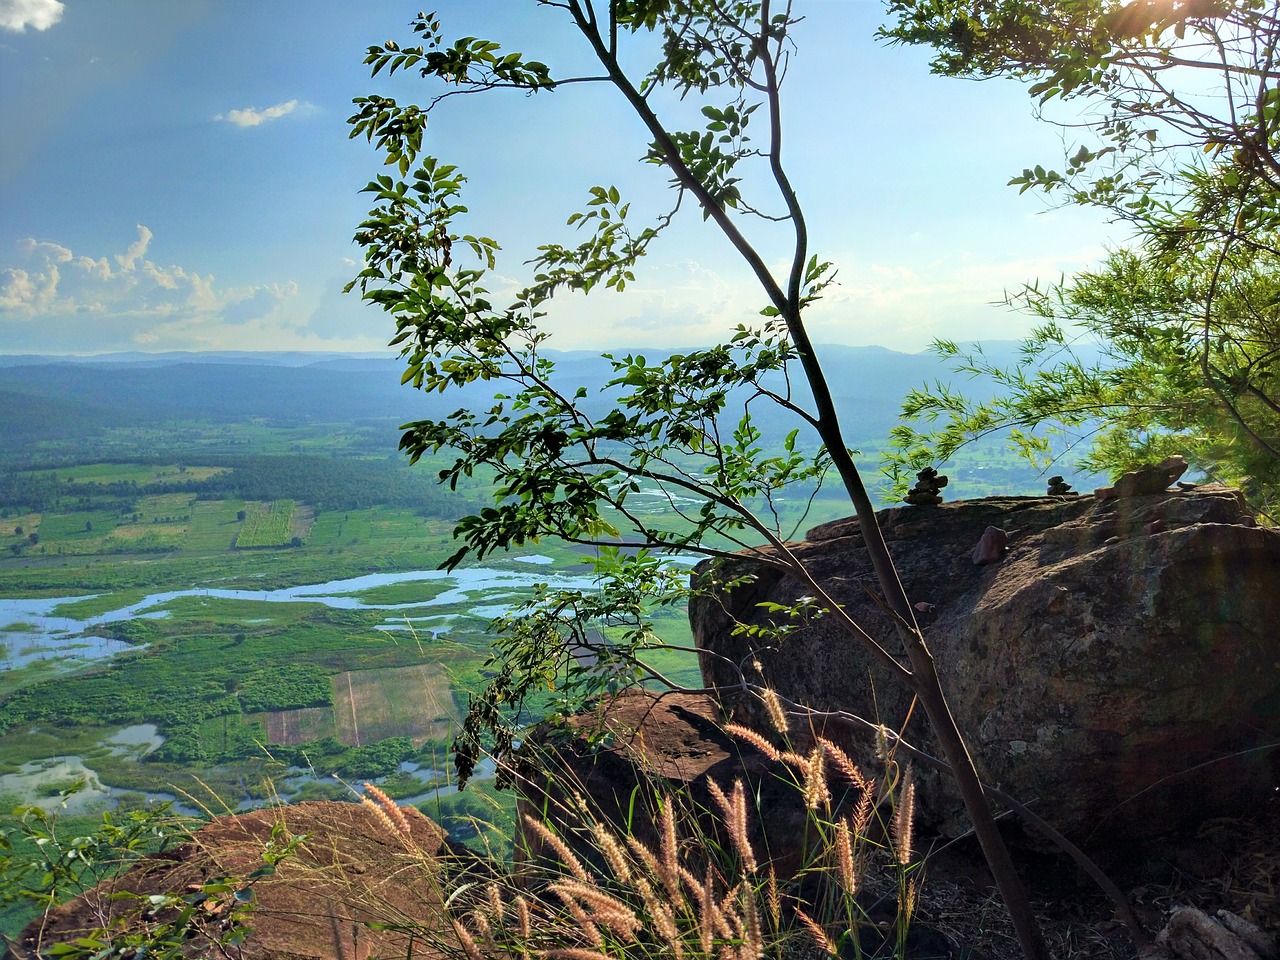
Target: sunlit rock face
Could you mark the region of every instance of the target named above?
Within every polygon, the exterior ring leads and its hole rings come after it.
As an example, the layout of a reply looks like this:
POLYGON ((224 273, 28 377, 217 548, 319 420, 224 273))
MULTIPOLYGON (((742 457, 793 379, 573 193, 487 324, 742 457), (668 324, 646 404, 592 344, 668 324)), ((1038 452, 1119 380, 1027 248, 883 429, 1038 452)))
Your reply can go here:
POLYGON ((176 894, 198 904, 194 920, 185 926, 184 955, 195 957, 237 957, 243 960, 337 960, 369 956, 439 958, 441 953, 425 947, 415 932, 430 928, 445 914, 436 862, 456 855, 439 827, 413 807, 401 807, 391 816, 379 816, 369 806, 355 803, 311 802, 213 818, 187 842, 147 858, 34 921, 11 946, 9 956, 21 960, 50 956, 56 945, 72 943, 95 932, 126 955, 130 938, 154 936, 176 917, 174 909, 152 907, 150 898, 176 894), (253 880, 271 843, 281 848, 295 839, 297 843, 272 874, 253 880), (202 887, 224 878, 235 891, 203 896, 202 887), (236 946, 226 946, 236 923, 247 927, 247 940, 236 946))
MULTIPOLYGON (((1218 486, 1140 495, 992 499, 886 510, 878 515, 897 567, 938 665, 953 712, 986 781, 1001 786, 1071 837, 1095 845, 1154 836, 1204 819, 1249 812, 1280 784, 1280 750, 1258 749, 1280 738, 1280 532, 1253 526, 1238 493, 1218 486), (989 527, 1006 533, 999 555, 974 549, 993 540, 989 527)), ((730 664, 739 664, 789 698, 822 709, 848 711, 903 731, 908 740, 937 755, 923 712, 902 683, 892 678, 830 617, 818 618, 771 644, 733 624, 767 625, 771 616, 760 602, 790 604, 810 591, 778 572, 758 568, 754 583, 692 604, 690 614, 707 684, 728 690, 740 679, 730 664)), ((837 601, 890 651, 900 652, 892 623, 876 599, 878 588, 856 519, 813 528, 793 549, 837 601)), ((958 799, 948 780, 923 771, 919 811, 926 822, 956 835, 968 827, 958 799)), ((845 746, 874 768, 871 743, 844 732, 845 746)), ((744 560, 724 577, 751 569, 744 560)))

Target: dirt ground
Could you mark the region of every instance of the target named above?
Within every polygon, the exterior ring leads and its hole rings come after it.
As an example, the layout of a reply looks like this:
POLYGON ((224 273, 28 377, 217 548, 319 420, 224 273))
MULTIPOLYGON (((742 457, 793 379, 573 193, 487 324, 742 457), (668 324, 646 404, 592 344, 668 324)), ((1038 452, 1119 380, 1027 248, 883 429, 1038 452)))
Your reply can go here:
MULTIPOLYGON (((1211 914, 1225 908, 1273 934, 1280 933, 1280 798, 1276 798, 1252 820, 1225 819, 1206 822, 1194 836, 1171 839, 1139 855, 1117 854, 1101 865, 1131 901, 1134 911, 1150 936, 1161 930, 1173 909, 1191 905, 1211 914)), ((940 931, 962 949, 959 956, 970 960, 1021 960, 1022 956, 976 842, 962 841, 937 850, 929 857, 916 921, 940 931)), ((1109 901, 1074 865, 1056 857, 1022 855, 1023 874, 1055 959, 1130 960, 1137 954, 1134 942, 1109 901)))

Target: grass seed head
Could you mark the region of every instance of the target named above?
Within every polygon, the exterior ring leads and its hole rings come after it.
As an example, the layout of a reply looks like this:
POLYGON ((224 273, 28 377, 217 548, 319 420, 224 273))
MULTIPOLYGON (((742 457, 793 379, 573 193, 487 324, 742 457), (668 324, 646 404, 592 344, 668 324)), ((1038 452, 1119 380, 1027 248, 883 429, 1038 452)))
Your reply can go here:
POLYGON ((831 798, 826 773, 826 756, 821 746, 815 746, 807 758, 804 769, 804 790, 806 806, 809 810, 815 810, 829 803, 831 798))
POLYGON ((900 865, 905 866, 910 864, 912 857, 912 851, 915 786, 912 767, 907 766, 900 787, 891 828, 895 858, 900 865))
POLYGON ((566 843, 547 826, 535 817, 526 814, 524 818, 526 823, 540 839, 555 851, 557 855, 574 876, 583 882, 590 883, 590 877, 580 860, 570 849, 566 843))
POLYGON ((851 817, 837 821, 834 848, 839 883, 845 894, 850 897, 856 895, 859 886, 854 853, 854 833, 851 817))
POLYGON ((801 909, 797 907, 794 912, 806 929, 817 946, 831 956, 836 956, 836 946, 831 940, 823 927, 801 909))
POLYGON ((724 728, 728 734, 751 745, 771 760, 779 763, 782 759, 782 755, 767 739, 757 732, 741 725, 729 722, 724 728))
POLYGON ((776 692, 770 688, 765 688, 760 695, 764 703, 771 722, 778 733, 784 736, 790 733, 790 721, 776 692))

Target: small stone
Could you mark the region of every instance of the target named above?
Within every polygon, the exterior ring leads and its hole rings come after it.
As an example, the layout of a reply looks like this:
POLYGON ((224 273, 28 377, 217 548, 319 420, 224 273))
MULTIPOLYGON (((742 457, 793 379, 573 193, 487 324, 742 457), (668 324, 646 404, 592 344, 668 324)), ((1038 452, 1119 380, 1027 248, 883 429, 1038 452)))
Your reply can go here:
POLYGON ((1166 531, 1166 524, 1164 520, 1160 518, 1155 518, 1146 524, 1144 528, 1144 533, 1151 535, 1160 533, 1166 531))
POLYGON ((1241 515, 1237 521, 1237 524, 1248 527, 1257 527, 1257 520, 1252 515, 1245 514, 1246 515, 1241 515))
POLYGON ((1006 552, 1007 540, 1007 534, 1000 528, 992 526, 987 526, 972 554, 972 562, 976 565, 985 565, 1002 560, 1006 552))
POLYGON ((904 502, 913 505, 931 506, 940 504, 944 501, 940 495, 924 491, 912 490, 904 497, 904 502))
POLYGON ((1112 536, 1103 541, 1103 545, 1112 545, 1121 542, 1121 538, 1118 536, 1112 536))

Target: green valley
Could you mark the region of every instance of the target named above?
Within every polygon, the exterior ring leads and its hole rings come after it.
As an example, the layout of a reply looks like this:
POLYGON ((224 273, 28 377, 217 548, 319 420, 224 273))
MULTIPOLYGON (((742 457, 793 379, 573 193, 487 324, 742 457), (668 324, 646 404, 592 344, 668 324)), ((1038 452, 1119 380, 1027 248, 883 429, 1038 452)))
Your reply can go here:
MULTIPOLYGON (((0 419, 0 807, 34 803, 69 816, 166 800, 195 816, 282 799, 349 797, 368 778, 470 837, 466 818, 482 809, 488 821, 510 816, 489 788, 452 795, 449 748, 469 696, 485 683, 492 619, 526 602, 537 584, 588 586, 584 551, 548 541, 445 573, 437 569, 454 551, 453 523, 492 498, 485 477, 474 477, 454 490, 437 485, 437 473, 452 462, 443 453, 409 468, 395 448, 403 411, 422 399, 396 390, 383 363, 351 369, 247 366, 177 365, 97 365, 88 388, 59 400, 58 393, 86 364, 0 368, 0 392, 22 391, 28 399, 0 419), (37 432, 13 411, 38 407, 42 399, 82 408, 37 432), (266 369, 289 381, 295 393, 252 394, 266 369)), ((1028 493, 1040 482, 993 442, 966 452, 955 487, 972 495, 1009 490, 1014 476, 1028 493)), ((842 497, 810 491, 777 504, 780 526, 797 534, 846 510, 842 497)), ((668 677, 699 685, 694 657, 667 651, 652 664, 668 677)), ((656 622, 664 638, 687 643, 690 633, 683 611, 663 609, 656 622)), ((664 514, 672 505, 639 491, 635 509, 664 514)), ((888 382, 867 423, 890 422, 888 382)), ((883 443, 868 435, 864 454, 883 443)))

